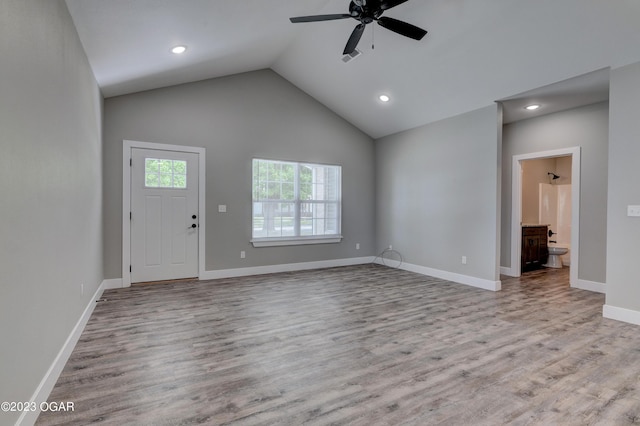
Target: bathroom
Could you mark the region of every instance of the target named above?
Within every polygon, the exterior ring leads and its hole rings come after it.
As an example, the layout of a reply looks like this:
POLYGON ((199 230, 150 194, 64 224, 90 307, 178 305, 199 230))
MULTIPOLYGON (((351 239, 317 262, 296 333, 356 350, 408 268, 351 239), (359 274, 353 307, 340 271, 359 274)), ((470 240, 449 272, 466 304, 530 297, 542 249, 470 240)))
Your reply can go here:
POLYGON ((548 230, 554 233, 548 237, 548 247, 551 252, 545 266, 551 268, 570 267, 571 219, 571 168, 572 160, 571 156, 558 157, 527 160, 522 162, 522 224, 534 224, 549 225, 548 230), (554 251, 558 251, 559 255, 553 255, 554 251))

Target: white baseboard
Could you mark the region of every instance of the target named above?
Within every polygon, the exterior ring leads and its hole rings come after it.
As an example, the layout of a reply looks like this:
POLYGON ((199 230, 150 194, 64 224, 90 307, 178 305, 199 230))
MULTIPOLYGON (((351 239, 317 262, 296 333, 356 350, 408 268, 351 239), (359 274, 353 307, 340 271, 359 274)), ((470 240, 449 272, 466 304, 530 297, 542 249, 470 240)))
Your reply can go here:
POLYGON ((118 278, 116 279, 105 279, 103 282, 103 289, 105 290, 112 289, 123 288, 123 282, 122 278, 118 278))
MULTIPOLYGON (((429 276, 443 279, 454 282, 492 291, 501 291, 501 281, 493 281, 446 271, 431 268, 407 263, 403 263, 398 267, 401 269, 429 276)), ((380 260, 376 262, 382 264, 380 260)))
POLYGON ((640 311, 637 311, 605 304, 603 307, 603 317, 636 325, 640 325, 640 311))
POLYGON ((284 264, 229 269, 205 271, 203 275, 198 278, 201 280, 206 280, 254 275, 305 270, 345 266, 371 263, 374 259, 373 255, 369 257, 350 258, 308 262, 284 264))
POLYGON ((500 274, 505 275, 511 277, 519 277, 520 275, 520 273, 519 273, 510 267, 508 267, 500 266, 500 274))
MULTIPOLYGON (((572 288, 576 288, 595 292, 602 293, 606 293, 606 285, 603 283, 586 280, 578 279, 576 285, 572 285, 572 288)), ((506 267, 500 266, 500 273, 507 276, 514 277, 518 277, 522 274, 517 274, 511 267, 506 267)), ((565 262, 564 265, 568 266, 565 262)))
MULTIPOLYGON (((37 403, 38 408, 42 402, 46 402, 76 344, 96 306, 96 301, 101 297, 104 290, 105 282, 104 280, 96 291, 62 347, 32 396, 29 401, 37 403)), ((34 425, 41 411, 36 411, 25 411, 18 419, 16 426, 34 425)))
POLYGON ((603 283, 591 281, 581 279, 577 279, 577 284, 572 288, 576 288, 595 292, 602 293, 606 293, 606 285, 603 283))

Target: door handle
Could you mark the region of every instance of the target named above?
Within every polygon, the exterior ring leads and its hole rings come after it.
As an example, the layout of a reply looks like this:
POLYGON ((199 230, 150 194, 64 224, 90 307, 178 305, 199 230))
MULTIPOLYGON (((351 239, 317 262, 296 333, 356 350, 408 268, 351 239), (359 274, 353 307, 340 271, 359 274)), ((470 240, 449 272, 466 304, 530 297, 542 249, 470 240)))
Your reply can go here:
POLYGON ((192 224, 191 226, 186 229, 192 229, 197 227, 197 226, 196 224, 192 224))

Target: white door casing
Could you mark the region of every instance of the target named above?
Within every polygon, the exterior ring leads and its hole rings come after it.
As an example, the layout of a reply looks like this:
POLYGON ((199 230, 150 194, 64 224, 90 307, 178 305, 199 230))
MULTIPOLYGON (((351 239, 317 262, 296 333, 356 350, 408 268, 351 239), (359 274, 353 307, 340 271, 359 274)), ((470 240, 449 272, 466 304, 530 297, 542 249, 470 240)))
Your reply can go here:
POLYGON ((580 195, 580 182, 581 148, 578 146, 547 151, 516 155, 512 156, 512 190, 511 243, 511 267, 503 272, 507 276, 520 277, 521 257, 521 228, 522 206, 522 161, 544 158, 551 158, 563 156, 572 156, 571 199, 572 208, 571 219, 572 224, 571 228, 570 275, 570 287, 579 287, 578 271, 579 263, 580 195))
POLYGON ((128 287, 133 282, 139 282, 202 276, 204 270, 205 246, 204 242, 205 224, 205 148, 123 140, 123 200, 122 223, 122 287, 128 287), (145 158, 170 159, 187 162, 187 189, 169 188, 145 188, 144 167, 145 158))

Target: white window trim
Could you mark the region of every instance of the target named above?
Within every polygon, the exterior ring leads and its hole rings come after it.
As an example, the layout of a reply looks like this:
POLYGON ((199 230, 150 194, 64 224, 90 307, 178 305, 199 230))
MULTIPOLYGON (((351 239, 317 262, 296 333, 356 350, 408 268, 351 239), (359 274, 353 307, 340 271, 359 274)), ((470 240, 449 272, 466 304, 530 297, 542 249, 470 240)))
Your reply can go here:
MULTIPOLYGON (((331 244, 340 243, 343 238, 341 234, 298 236, 274 237, 252 238, 249 242, 255 247, 293 246, 298 245, 331 244)), ((338 167, 340 171, 340 177, 339 196, 336 202, 340 212, 340 224, 339 229, 341 232, 342 226, 342 166, 334 164, 311 163, 301 161, 279 160, 273 160, 265 158, 253 158, 252 165, 254 160, 261 160, 285 163, 292 163, 296 164, 295 172, 295 184, 294 188, 295 196, 295 204, 297 212, 295 219, 295 226, 298 227, 300 218, 299 210, 300 206, 298 181, 299 165, 307 165, 315 166, 319 165, 334 166, 338 167)), ((252 204, 252 226, 253 224, 253 175, 252 178, 252 204)), ((303 202, 323 202, 318 200, 306 200, 303 202)), ((291 202, 289 201, 280 201, 283 202, 291 202)))
POLYGON ((281 246, 298 245, 321 244, 336 243, 340 243, 343 237, 342 235, 333 235, 329 236, 314 236, 292 237, 263 238, 250 240, 250 241, 254 247, 262 247, 281 246))

